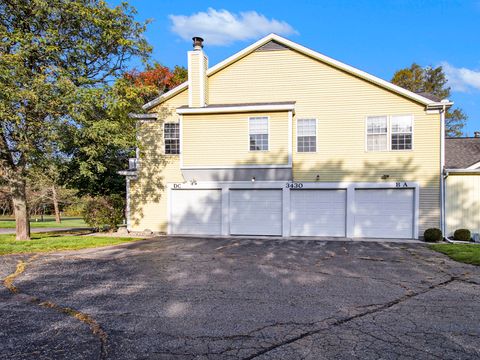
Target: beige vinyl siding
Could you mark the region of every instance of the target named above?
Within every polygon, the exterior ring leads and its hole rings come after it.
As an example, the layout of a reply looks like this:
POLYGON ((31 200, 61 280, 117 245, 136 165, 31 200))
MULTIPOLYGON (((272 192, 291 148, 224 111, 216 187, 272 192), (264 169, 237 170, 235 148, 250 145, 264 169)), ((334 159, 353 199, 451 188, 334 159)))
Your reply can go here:
POLYGON ((218 114, 198 115, 183 115, 183 162, 184 166, 229 166, 245 164, 253 165, 266 164, 288 164, 288 112, 272 112, 267 113, 218 114), (268 117, 269 127, 269 151, 249 151, 249 117, 268 117))
POLYGON ((474 174, 450 174, 446 180, 446 226, 447 235, 453 235, 454 230, 461 228, 467 228, 473 233, 480 233, 480 175, 474 174))
POLYGON ((284 51, 254 52, 221 71, 209 76, 210 96, 210 103, 266 102, 271 101, 296 101, 293 129, 293 172, 295 181, 314 181, 318 173, 321 181, 359 181, 380 182, 382 175, 387 174, 391 177, 386 181, 418 181, 420 185, 420 215, 419 224, 420 236, 427 227, 439 227, 440 211, 439 187, 440 183, 440 127, 438 114, 427 115, 423 106, 377 86, 291 50, 284 51), (412 114, 414 118, 414 149, 410 151, 365 152, 365 120, 366 116, 412 114), (300 118, 317 118, 318 148, 316 153, 296 153, 296 120, 300 118))
POLYGON ((137 180, 130 180, 130 226, 132 230, 137 231, 149 230, 159 232, 166 232, 168 219, 167 208, 166 183, 171 182, 183 182, 184 178, 181 173, 179 155, 164 155, 163 126, 164 122, 178 122, 179 118, 175 111, 177 107, 188 104, 188 91, 184 91, 151 110, 152 113, 158 113, 160 118, 156 121, 138 121, 138 136, 140 152, 140 166, 137 180))
MULTIPOLYGON (((192 51, 190 54, 188 63, 189 75, 188 73, 189 79, 189 84, 191 84, 191 89, 188 89, 187 94, 189 90, 191 92, 192 106, 195 107, 203 106, 200 101, 200 56, 202 56, 201 51, 192 51)), ((184 105, 188 104, 187 100, 186 104, 181 104, 184 105)))
MULTIPOLYGON (((290 101, 296 101, 293 123, 293 175, 295 181, 315 181, 317 173, 322 182, 352 181, 359 182, 381 182, 381 176, 388 174, 388 181, 417 181, 420 185, 420 210, 419 223, 420 236, 427 227, 439 227, 440 141, 439 114, 426 115, 424 106, 291 50, 255 52, 209 77, 209 104, 290 101), (365 152, 365 116, 412 114, 414 118, 414 149, 410 151, 365 152), (318 119, 317 134, 317 153, 296 153, 296 120, 300 118, 314 118, 318 119)), ((272 147, 268 153, 252 155, 248 150, 248 114, 227 115, 233 121, 219 121, 218 118, 226 119, 226 115, 184 116, 183 124, 184 142, 184 166, 252 164, 259 162, 286 163, 288 141, 286 128, 279 126, 277 138, 271 129, 270 143, 272 147), (211 126, 220 127, 216 136, 211 126)), ((169 157, 167 164, 153 156, 143 160, 138 180, 131 183, 131 195, 137 203, 131 217, 132 228, 136 230, 150 229, 156 231, 166 231, 167 217, 166 197, 164 191, 147 186, 183 181, 177 156, 169 157), (152 176, 160 181, 150 180, 152 176)), ((177 121, 174 109, 179 106, 188 104, 187 89, 153 110, 162 114, 162 119, 177 121)), ((142 150, 160 149, 163 141, 161 123, 166 120, 160 120, 156 128, 150 128, 150 133, 143 141, 142 150)), ((275 113, 281 116, 286 126, 288 122, 286 113, 275 113)), ((199 79, 198 72, 193 78, 199 79)))
MULTIPOLYGON (((209 83, 207 79, 207 78, 206 74, 203 78, 204 87, 205 95, 204 93, 205 99, 205 104, 209 104, 209 83)), ((204 73, 205 75, 208 69, 208 59, 205 55, 204 58, 204 73)))

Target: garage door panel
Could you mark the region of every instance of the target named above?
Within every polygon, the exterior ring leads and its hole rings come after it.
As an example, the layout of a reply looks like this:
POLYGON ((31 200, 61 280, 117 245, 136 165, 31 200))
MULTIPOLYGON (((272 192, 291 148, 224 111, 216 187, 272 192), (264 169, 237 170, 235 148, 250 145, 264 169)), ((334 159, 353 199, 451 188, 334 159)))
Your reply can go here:
POLYGON ((291 226, 291 236, 345 236, 346 200, 346 190, 291 190, 291 212, 290 216, 291 226))
POLYGON ((355 198, 354 237, 360 237, 393 238, 413 238, 414 197, 414 189, 356 189, 355 198))
POLYGON ((282 235, 282 190, 244 190, 236 189, 230 191, 230 233, 233 235, 282 235))
POLYGON ((171 216, 172 224, 172 234, 192 234, 215 235, 221 234, 221 215, 222 211, 221 202, 221 190, 172 190, 171 216))

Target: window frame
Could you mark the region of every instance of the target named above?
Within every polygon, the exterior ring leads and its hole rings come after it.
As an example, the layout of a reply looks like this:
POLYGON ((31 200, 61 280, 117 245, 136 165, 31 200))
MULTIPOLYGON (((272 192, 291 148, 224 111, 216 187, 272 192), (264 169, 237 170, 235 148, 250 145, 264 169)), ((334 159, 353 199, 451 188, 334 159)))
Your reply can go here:
POLYGON ((411 113, 403 113, 405 114, 381 115, 366 115, 364 123, 364 151, 370 153, 395 152, 409 152, 414 150, 414 144, 415 122, 415 116, 411 113), (411 118, 412 126, 412 130, 411 134, 412 140, 411 149, 392 149, 392 143, 391 139, 392 135, 392 123, 391 118, 398 116, 408 116, 411 118), (368 150, 368 119, 372 117, 387 117, 387 148, 384 150, 368 150))
POLYGON ((247 120, 248 124, 248 140, 247 144, 248 148, 247 148, 249 152, 266 152, 270 151, 270 131, 271 133, 270 124, 270 116, 249 116, 247 120), (268 142, 266 150, 251 150, 250 145, 250 120, 252 119, 256 119, 259 118, 265 118, 267 121, 267 142, 268 142))
MULTIPOLYGON (((163 125, 163 151, 164 155, 169 156, 179 156, 181 152, 181 126, 180 121, 176 122, 171 121, 169 122, 164 122, 163 125), (165 136, 166 132, 165 131, 165 126, 168 124, 174 124, 178 126, 178 147, 178 153, 167 153, 166 150, 166 142, 167 138, 165 136)), ((177 139, 173 138, 168 138, 168 140, 177 140, 177 139)))
MULTIPOLYGON (((390 151, 397 152, 410 151, 414 150, 414 115, 412 114, 394 114, 389 117, 389 130, 390 134, 389 135, 390 147, 390 151), (409 149, 393 149, 392 146, 392 137, 393 133, 392 128, 392 123, 391 118, 396 117, 410 117, 411 123, 411 148, 409 149)), ((395 133, 398 134, 407 134, 405 133, 395 133)))
POLYGON ((318 152, 318 118, 313 118, 315 117, 310 118, 306 117, 304 117, 296 119, 296 138, 295 136, 296 144, 296 152, 302 154, 307 154, 311 153, 313 154, 318 152), (302 120, 315 120, 315 151, 299 151, 299 144, 298 139, 299 137, 298 132, 298 128, 299 122, 302 120))

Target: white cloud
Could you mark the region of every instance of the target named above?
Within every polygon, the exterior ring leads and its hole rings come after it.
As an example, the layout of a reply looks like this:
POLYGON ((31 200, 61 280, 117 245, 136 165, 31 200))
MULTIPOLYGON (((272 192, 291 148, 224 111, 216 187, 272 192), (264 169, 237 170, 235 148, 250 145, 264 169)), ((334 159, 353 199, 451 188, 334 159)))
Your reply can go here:
POLYGON ((242 12, 238 14, 232 13, 226 10, 218 10, 210 8, 205 12, 199 12, 189 16, 183 15, 169 15, 172 25, 171 29, 183 39, 189 40, 194 36, 199 36, 203 37, 208 45, 227 45, 236 41, 241 40, 256 39, 273 32, 282 35, 287 35, 297 33, 295 29, 286 22, 267 18, 265 16, 254 11, 242 12))
POLYGON ((480 70, 478 71, 473 70, 466 68, 457 68, 447 62, 440 63, 441 64, 447 77, 449 85, 450 85, 453 91, 462 92, 467 92, 470 90, 480 90, 480 70))

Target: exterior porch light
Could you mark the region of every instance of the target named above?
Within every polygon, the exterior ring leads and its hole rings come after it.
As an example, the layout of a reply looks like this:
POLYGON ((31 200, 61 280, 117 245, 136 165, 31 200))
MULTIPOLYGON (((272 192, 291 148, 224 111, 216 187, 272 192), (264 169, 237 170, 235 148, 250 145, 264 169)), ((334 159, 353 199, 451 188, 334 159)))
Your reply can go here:
POLYGON ((254 175, 251 179, 252 182, 255 182, 256 180, 255 176, 254 175))
POLYGON ((389 178, 389 174, 385 174, 381 176, 381 179, 385 180, 389 178))
POLYGON ((320 180, 320 176, 318 173, 316 176, 316 181, 319 181, 320 180))

